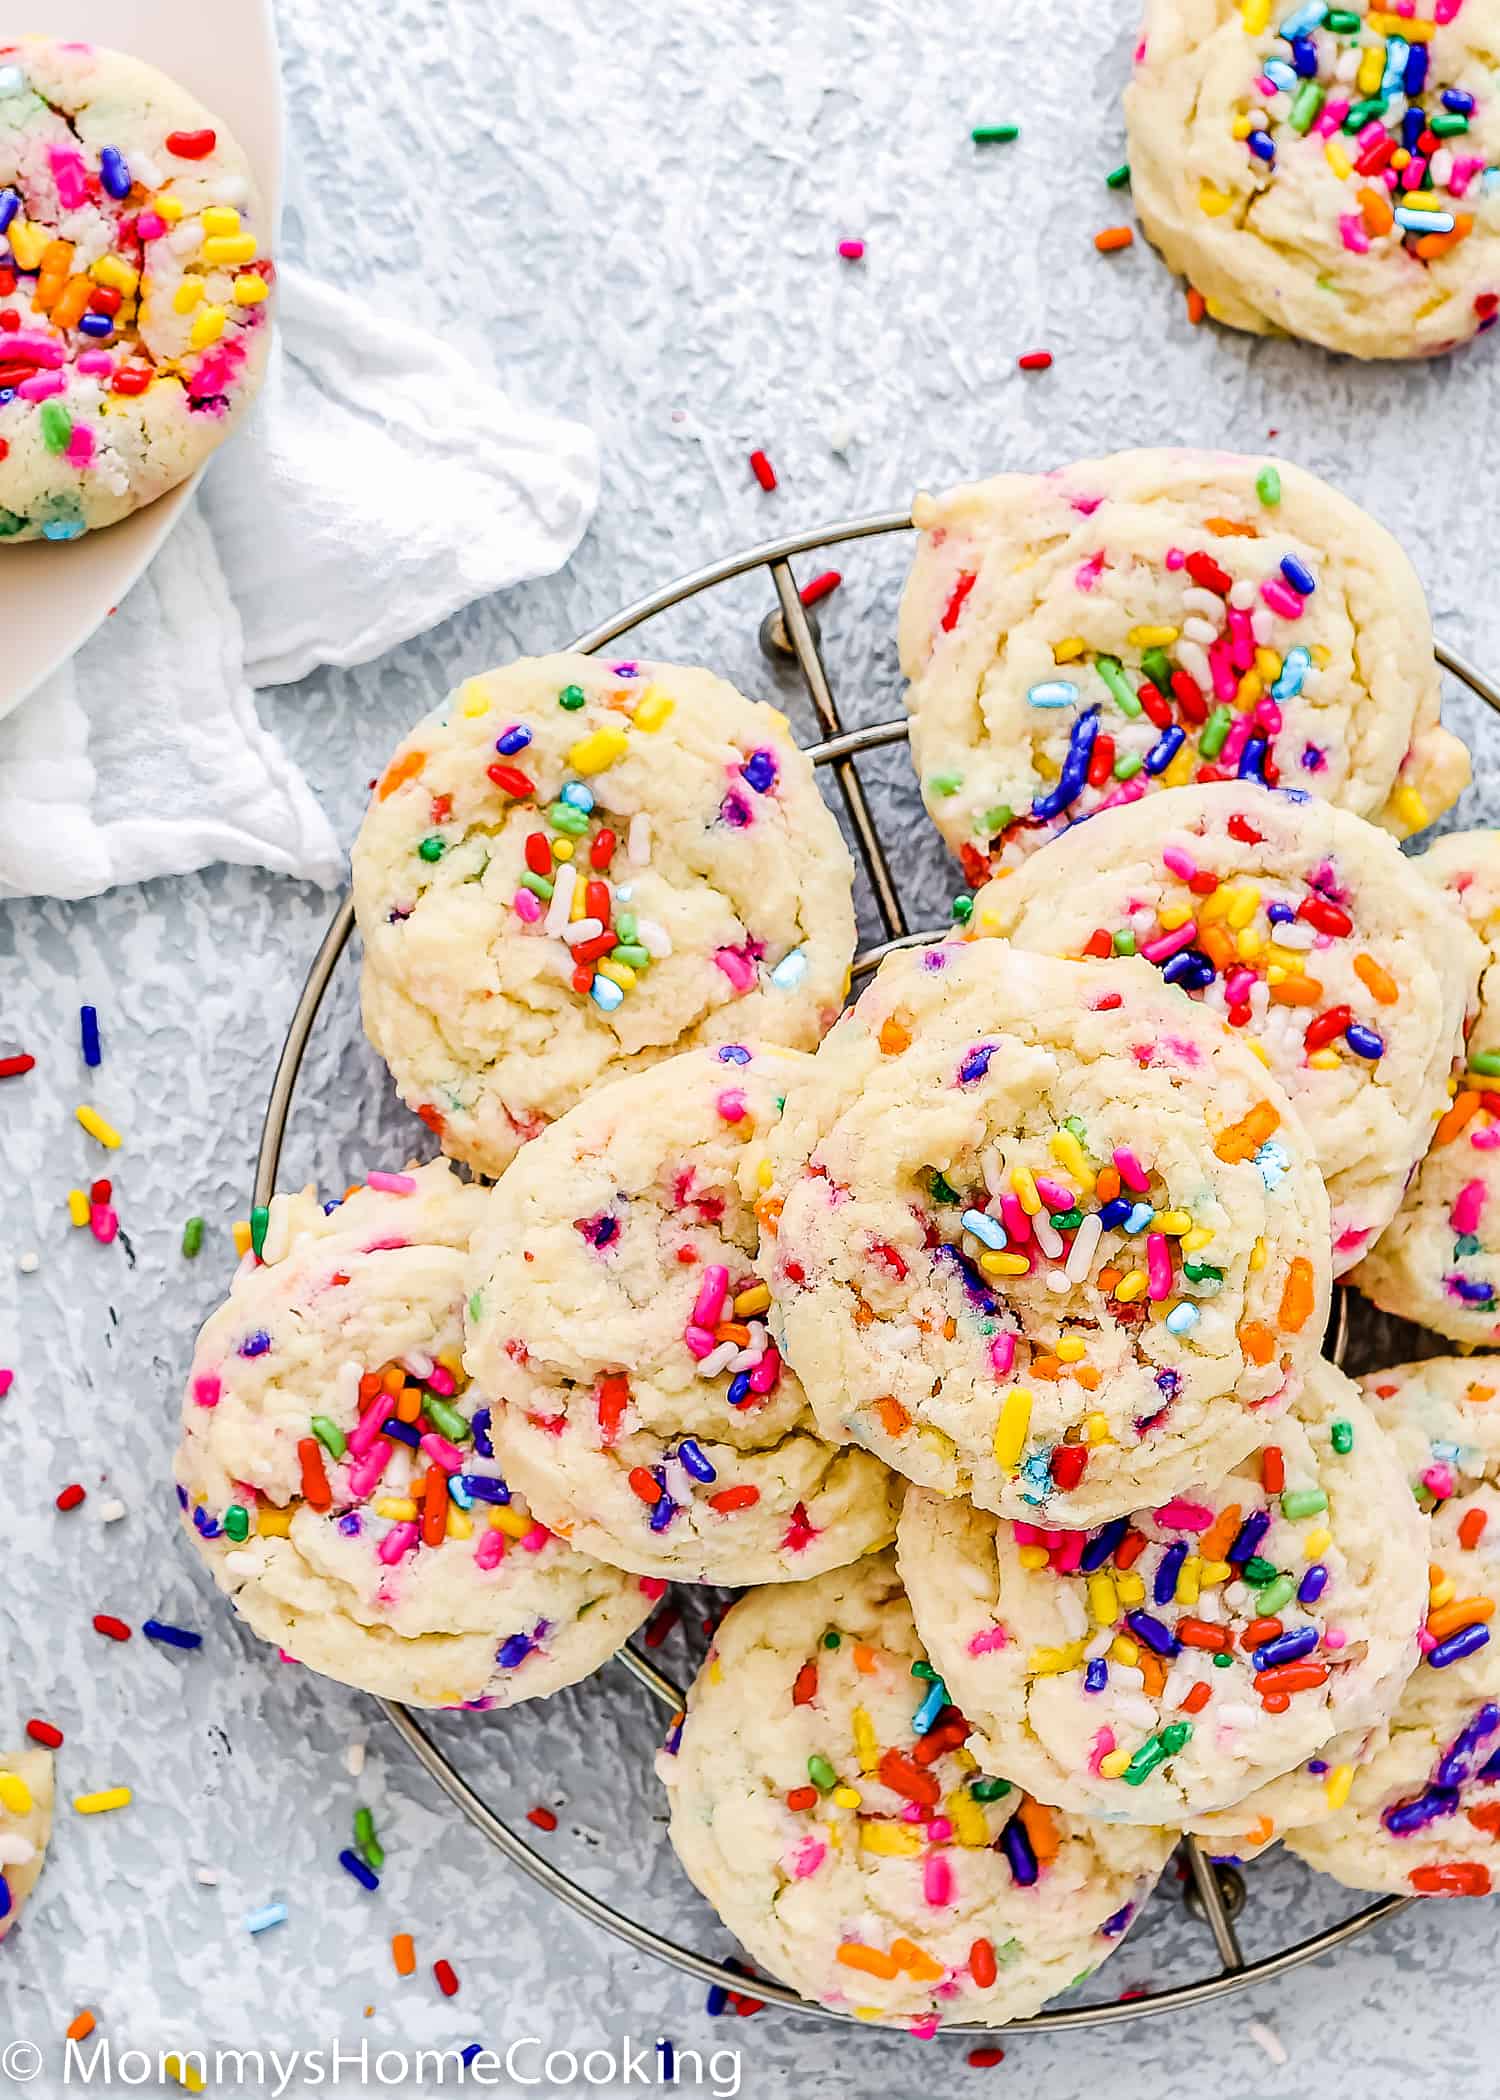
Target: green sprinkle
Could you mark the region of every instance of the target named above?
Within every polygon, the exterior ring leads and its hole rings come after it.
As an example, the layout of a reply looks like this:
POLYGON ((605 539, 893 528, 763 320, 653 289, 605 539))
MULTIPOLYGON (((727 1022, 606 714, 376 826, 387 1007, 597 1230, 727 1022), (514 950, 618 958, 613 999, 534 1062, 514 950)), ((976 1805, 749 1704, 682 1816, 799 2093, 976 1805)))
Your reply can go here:
POLYGON ((1121 164, 1109 172, 1105 179, 1108 187, 1115 191, 1129 186, 1132 177, 1129 162, 1121 164))
POLYGON ((820 1792, 827 1793, 837 1784, 837 1775, 831 1763, 821 1754, 814 1754, 807 1759, 807 1769, 809 1777, 820 1792))
POLYGON ((453 1443, 462 1443, 470 1437, 470 1425, 461 1412, 449 1402, 427 1392, 423 1400, 423 1411, 441 1434, 453 1443))
POLYGON ((368 1808, 362 1806, 356 1810, 354 1818, 354 1832, 356 1844, 372 1870, 378 1870, 384 1865, 385 1853, 376 1836, 372 1813, 368 1808))
POLYGON ((1199 738, 1199 751, 1202 758, 1209 761, 1215 760, 1221 752, 1232 725, 1232 716, 1227 706, 1221 704, 1215 707, 1210 713, 1199 738))
POLYGON ((1256 493, 1261 503, 1267 507, 1275 507, 1280 504, 1282 491, 1279 473, 1275 467, 1268 465, 1261 470, 1256 479, 1256 493))
POLYGON ((247 1510, 241 1505, 232 1503, 226 1511, 223 1522, 225 1534, 232 1542, 243 1543, 249 1536, 249 1516, 247 1510))
POLYGON ((651 958, 648 950, 638 944, 622 942, 610 952, 609 960, 639 970, 644 970, 649 966, 651 958))
POLYGON ((577 837, 585 835, 588 829, 589 819, 585 813, 566 803, 556 802, 547 810, 547 820, 552 829, 577 837))
POLYGON ((1200 1286, 1208 1286, 1215 1290, 1224 1282, 1224 1272, 1220 1268, 1194 1257, 1188 1257, 1183 1262, 1183 1274, 1188 1281, 1200 1286))
POLYGON ((1066 1211, 1050 1214, 1050 1222, 1057 1231, 1075 1230, 1082 1222, 1082 1212, 1076 1206, 1066 1211))
POLYGON ((1243 1580, 1254 1588, 1263 1588, 1277 1579, 1279 1571, 1273 1562, 1260 1555, 1255 1555, 1245 1562, 1242 1570, 1243 1580))
POLYGON ((822 1644, 826 1650, 838 1650, 841 1645, 841 1636, 839 1632, 831 1629, 824 1634, 822 1644))
POLYGON ((554 885, 550 879, 527 870, 520 876, 520 886, 529 890, 542 901, 550 901, 554 892, 554 885))
POLYGON ((1141 704, 1125 677, 1120 661, 1112 656, 1103 655, 1096 657, 1094 668, 1123 713, 1130 718, 1138 718, 1142 712, 1141 704))
POLYGON ((1126 1785, 1139 1786, 1171 1753, 1166 1744, 1167 1729, 1150 1737, 1138 1747, 1122 1776, 1126 1785))
POLYGON ((931 1193, 934 1200, 941 1203, 956 1204, 961 1200, 958 1193, 938 1170, 934 1170, 931 1183, 931 1193))
POLYGON ((1293 1597, 1295 1587, 1290 1576, 1280 1575, 1275 1581, 1264 1586, 1259 1592, 1256 1599, 1256 1613, 1265 1616, 1275 1616, 1293 1597))
POLYGON ((1331 1423, 1330 1437, 1333 1450, 1340 1455, 1347 1455, 1352 1449, 1354 1441, 1353 1425, 1347 1420, 1340 1418, 1331 1423))
POLYGON ((1356 11, 1339 9, 1329 11, 1323 25, 1330 33, 1347 35, 1358 34, 1363 25, 1363 19, 1356 11))
POLYGON ((1292 1521, 1321 1513, 1327 1509, 1327 1494, 1320 1488, 1311 1488, 1284 1492, 1280 1498, 1280 1506, 1282 1515, 1292 1521))
POLYGON ((1428 118, 1428 128, 1437 138, 1448 138, 1467 133, 1470 127, 1470 119, 1460 112, 1434 114, 1428 118))
POLYGON ((1326 90, 1315 80, 1308 79, 1303 82, 1294 99, 1290 113, 1289 120, 1292 129, 1299 134, 1305 135, 1321 112, 1326 96, 1326 90))
POLYGON ((1500 1077, 1500 1051, 1471 1052, 1467 1059, 1469 1070, 1483 1077, 1500 1077))
POLYGON ((468 1312, 471 1319, 476 1321, 482 1316, 483 1304, 483 1294, 481 1290, 477 1290, 470 1295, 468 1302, 468 1312))
POLYGON ((634 913, 623 911, 615 915, 615 929, 621 942, 634 942, 637 937, 638 920, 634 913))
POLYGON ((1142 658, 1142 671, 1165 696, 1170 690, 1172 666, 1164 649, 1153 648, 1146 651, 1142 658))
POLYGON ((931 1663, 922 1658, 912 1663, 910 1673, 914 1677, 929 1682, 937 1681, 938 1673, 931 1663))
POLYGON ((963 774, 957 771, 945 771, 929 775, 927 785, 930 792, 940 797, 950 797, 958 792, 963 783, 963 774))
POLYGON ((250 1212, 251 1248, 258 1260, 262 1256, 269 1218, 269 1210, 267 1206, 254 1206, 250 1212))
POLYGON ((984 832, 992 836, 1002 832, 1010 826, 1014 819, 1014 813, 1010 805, 995 805, 983 815, 982 824, 984 832))
POLYGON ((1011 1783, 1002 1778, 982 1777, 970 1781, 969 1791, 973 1799, 979 1802, 990 1802, 1002 1798, 1011 1791, 1011 1783))
POLYGON ((346 1439, 335 1423, 327 1416, 315 1415, 310 1419, 310 1426, 317 1439, 335 1460, 343 1459, 347 1448, 346 1439))
POLYGON ((1112 936, 1112 946, 1116 956, 1134 956, 1137 951, 1136 935, 1131 928, 1117 930, 1112 936))
POLYGON ((1342 128, 1345 133, 1351 135, 1363 129, 1366 124, 1378 117, 1383 117, 1387 104, 1383 94, 1353 104, 1344 120, 1342 128))
POLYGON ((1191 1739, 1194 1732, 1192 1722, 1174 1722, 1161 1731, 1161 1740, 1169 1757, 1175 1755, 1183 1749, 1191 1739))
POLYGON ((969 922, 972 915, 974 900, 971 894, 961 894, 954 897, 950 907, 951 916, 955 924, 965 925, 969 922))
POLYGON ((1229 1654, 1223 1651, 1214 1654, 1212 1659, 1214 1666, 1221 1668, 1227 1668, 1232 1666, 1234 1658, 1229 1654))
POLYGON ((429 836, 421 841, 418 850, 420 856, 425 862, 433 863, 440 859, 445 849, 443 840, 435 836, 429 836))
POLYGON ((583 689, 576 684, 568 684, 558 695, 559 706, 568 711, 577 711, 586 704, 586 695, 583 689))
POLYGON ((56 400, 49 400, 43 404, 40 413, 40 426, 47 449, 55 454, 65 449, 70 439, 73 427, 72 420, 65 408, 56 400))
POLYGON ((188 1259, 196 1258, 201 1249, 204 1235, 204 1219, 200 1216, 192 1216, 186 1222, 183 1230, 181 1252, 188 1259))
POLYGON ((1075 1114, 1064 1118, 1063 1126, 1077 1141, 1080 1146, 1087 1149, 1089 1143, 1087 1129, 1081 1117, 1075 1114))
POLYGON ((1113 769, 1113 778, 1122 782, 1133 778, 1142 770, 1143 760, 1139 753, 1122 753, 1117 757, 1113 769))
POLYGON ((972 143, 978 145, 1012 142, 1020 136, 1020 124, 1011 122, 974 126, 971 132, 972 143))

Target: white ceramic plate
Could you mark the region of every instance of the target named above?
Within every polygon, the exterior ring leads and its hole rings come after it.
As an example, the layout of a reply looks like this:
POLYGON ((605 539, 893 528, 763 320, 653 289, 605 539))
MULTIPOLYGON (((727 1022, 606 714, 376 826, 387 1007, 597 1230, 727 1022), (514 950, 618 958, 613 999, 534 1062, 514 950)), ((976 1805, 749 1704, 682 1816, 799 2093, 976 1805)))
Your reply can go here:
MULTIPOLYGON (((33 33, 110 45, 158 66, 196 95, 235 134, 249 157, 274 222, 281 182, 282 116, 278 58, 269 0, 29 0, 0 0, 0 44, 33 33)), ((118 524, 69 543, 39 541, 0 548, 0 718, 8 713, 82 644, 135 582, 174 525, 193 492, 189 481, 118 524)))

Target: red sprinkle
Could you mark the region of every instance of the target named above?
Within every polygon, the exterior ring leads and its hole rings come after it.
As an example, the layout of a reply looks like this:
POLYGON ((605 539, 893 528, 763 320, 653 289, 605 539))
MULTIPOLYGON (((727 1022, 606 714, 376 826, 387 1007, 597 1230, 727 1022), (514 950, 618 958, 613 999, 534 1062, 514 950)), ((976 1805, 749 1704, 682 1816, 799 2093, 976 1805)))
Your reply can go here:
POLYGON ((1195 552, 1186 556, 1185 569, 1197 585, 1221 596, 1227 596, 1233 587, 1233 577, 1207 553, 1195 552))
POLYGON ((1466 1550, 1474 1550, 1487 1525, 1487 1512, 1481 1508, 1473 1507, 1466 1512, 1458 1529, 1459 1544, 1466 1550))
POLYGON ((951 632, 955 626, 965 603, 977 580, 977 572, 965 572, 959 576, 941 618, 940 625, 943 632, 951 632))
POLYGON ((609 865, 617 845, 617 836, 611 828, 603 827, 596 835, 590 847, 589 854, 590 865, 597 870, 605 870, 609 865))
POLYGON ((756 450, 749 455, 749 464, 756 479, 762 489, 769 492, 777 488, 777 478, 773 467, 764 450, 756 450))
POLYGON ((33 1056, 26 1054, 18 1054, 0 1059, 0 1079, 19 1076, 32 1069, 36 1061, 33 1056))
POLYGON ((1229 818, 1226 828, 1230 836, 1242 843, 1251 845, 1262 843, 1265 837, 1237 812, 1229 818))
POLYGON ((816 1663, 809 1661, 800 1666, 794 1681, 792 1696, 794 1706, 805 1706, 811 1704, 817 1694, 818 1674, 816 1663))
POLYGON ((331 1505, 331 1492, 322 1461, 320 1446, 314 1437, 298 1439, 297 1450, 300 1463, 302 1494, 308 1505, 316 1511, 327 1510, 331 1505))
POLYGON ((630 1396, 629 1380, 624 1373, 606 1373, 601 1377, 598 1391, 597 1414, 602 1443, 609 1445, 617 1437, 630 1396))
POLYGON ((760 1490, 748 1483, 724 1488, 708 1498, 709 1507, 722 1514, 731 1514, 754 1506, 760 1498, 760 1490))
POLYGON ((127 364, 118 368, 110 381, 111 391, 117 394, 132 396, 143 394, 151 383, 154 374, 149 367, 127 364))
POLYGON ((1023 354, 1018 360, 1019 369, 1029 372, 1049 369, 1053 363, 1053 357, 1050 352, 1043 350, 1023 354))
POLYGON ((528 776, 517 768, 496 763, 487 767, 487 777, 504 792, 519 800, 535 794, 535 785, 528 776))
POLYGON ((459 1980, 450 1963, 445 1959, 441 1959, 433 1964, 433 1973, 440 1989, 445 1997, 451 1997, 457 1994, 459 1987, 459 1980))
POLYGON ((1310 1055, 1325 1047, 1345 1032, 1353 1020, 1352 1009, 1346 1005, 1337 1005, 1324 1011, 1309 1024, 1304 1035, 1305 1049, 1310 1055))
POLYGON ((838 242, 838 255, 846 261, 858 261, 863 259, 866 251, 863 239, 846 239, 838 242))
POLYGON ((653 1617, 646 1629, 644 1638, 646 1647, 653 1650, 659 1647, 680 1622, 682 1616, 675 1606, 667 1606, 653 1617))
POLYGON ((85 1499, 85 1489, 77 1483, 69 1483, 56 1497, 56 1508, 61 1511, 69 1511, 80 1505, 85 1499))
POLYGON ((204 159, 214 151, 217 142, 215 130, 206 128, 192 131, 175 131, 166 136, 165 145, 168 152, 179 158, 195 160, 204 159))
POLYGON ((63 1732, 53 1725, 37 1718, 33 1718, 26 1723, 26 1733, 33 1740, 51 1749, 59 1748, 64 1742, 63 1732))
POLYGON ((106 1206, 112 1202, 112 1182, 105 1177, 90 1183, 89 1198, 91 1205, 106 1206))
POLYGON ((969 1956, 970 1973, 975 1984, 982 1989, 987 1989, 995 1982, 997 1974, 997 1963, 992 1944, 989 1939, 981 1937, 972 1944, 969 1956))
POLYGON ((542 832, 529 833, 525 841, 524 854, 527 868, 532 873, 550 878, 553 866, 553 860, 549 842, 542 832))
POLYGON ((1264 1449, 1261 1462, 1262 1484, 1268 1495, 1280 1495, 1285 1487, 1285 1467, 1283 1454, 1279 1447, 1269 1446, 1264 1449))
POLYGON ((799 596, 804 607, 812 607, 839 587, 842 581, 841 572, 830 570, 820 574, 801 588, 799 596))
POLYGON ((654 1507, 661 1497, 662 1489, 652 1473, 646 1468, 638 1466, 631 1469, 628 1478, 629 1487, 644 1504, 654 1507))
POLYGON ((987 2046, 974 2049, 968 2054, 967 2061, 970 2066, 977 2068, 989 2068, 1004 2062, 1005 2053, 1002 2048, 987 2046))
POLYGON ((1415 1868, 1407 1875, 1411 1886, 1418 1894, 1448 1896, 1468 1896, 1489 1894, 1492 1884, 1489 1870, 1483 1863, 1454 1861, 1415 1868))
POLYGON ((558 1818, 551 1810, 542 1805, 535 1805, 527 1811, 527 1820, 540 1829, 548 1832, 555 1831, 558 1825, 558 1818))
POLYGON ((1064 1443, 1055 1446, 1051 1454, 1051 1476, 1058 1488, 1066 1492, 1076 1487, 1084 1474, 1089 1454, 1088 1446, 1083 1444, 1071 1445, 1064 1443))
POLYGON ((131 1628, 123 1621, 110 1615, 96 1613, 92 1622, 96 1631, 117 1642, 128 1641, 131 1637, 131 1628))

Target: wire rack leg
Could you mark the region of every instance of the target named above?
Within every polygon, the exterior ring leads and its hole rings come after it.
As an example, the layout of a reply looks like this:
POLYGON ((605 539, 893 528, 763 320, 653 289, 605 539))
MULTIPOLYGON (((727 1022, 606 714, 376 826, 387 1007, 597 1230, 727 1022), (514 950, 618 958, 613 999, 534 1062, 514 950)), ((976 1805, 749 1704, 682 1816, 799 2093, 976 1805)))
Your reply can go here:
POLYGON ((1188 1866, 1225 1974, 1241 1972, 1247 1966, 1224 1901, 1212 1861, 1197 1839, 1190 1837, 1186 1842, 1188 1866))

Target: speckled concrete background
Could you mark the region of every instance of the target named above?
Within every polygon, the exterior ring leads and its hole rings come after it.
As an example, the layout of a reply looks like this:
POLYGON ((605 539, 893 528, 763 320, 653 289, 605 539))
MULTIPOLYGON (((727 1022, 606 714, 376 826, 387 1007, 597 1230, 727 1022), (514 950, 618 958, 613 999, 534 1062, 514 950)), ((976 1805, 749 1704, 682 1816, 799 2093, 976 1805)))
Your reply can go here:
MULTIPOLYGON (((1276 449, 1337 480, 1406 539, 1449 640, 1500 666, 1500 616, 1490 575, 1500 504, 1483 462, 1500 372, 1493 346, 1421 370, 1359 369, 1308 350, 1188 328, 1179 289, 1145 248, 1100 259, 1091 235, 1122 212, 1102 177, 1124 155, 1117 103, 1133 30, 1129 0, 1008 0, 1004 9, 867 0, 818 11, 783 0, 643 0, 628 11, 571 0, 394 0, 377 14, 353 0, 288 0, 282 11, 292 157, 285 248, 331 278, 433 322, 537 403, 592 420, 605 446, 605 500, 568 576, 474 609, 367 669, 318 675, 261 703, 350 837, 369 780, 402 727, 459 675, 521 650, 553 647, 666 578, 763 535, 904 502, 918 483, 1168 440, 1276 449), (1012 116, 1026 127, 1018 145, 975 152, 969 125, 1012 116), (783 487, 763 496, 744 467, 754 445, 772 453, 783 487), (1040 379, 1017 374, 1015 355, 1045 344, 1058 362, 1040 379), (869 242, 862 266, 835 257, 846 235, 869 242)), ((119 2045, 497 2043, 524 2034, 580 2049, 625 2035, 744 2050, 743 2091, 818 2099, 1020 2079, 1041 2100, 1109 2082, 1128 2097, 1182 2089, 1300 2095, 1332 2069, 1343 2095, 1493 2091, 1495 1907, 1415 1909, 1319 1968, 1197 2014, 1100 2033, 1013 2038, 1002 2068, 971 2071, 963 2044, 844 2034, 778 2015, 709 2023, 699 1988, 568 1917, 470 1838, 362 1699, 286 1666, 239 1632, 177 1540, 164 1479, 191 1334, 226 1282, 274 1055, 332 899, 277 879, 222 869, 69 907, 39 901, 0 908, 0 1040, 32 1048, 40 1066, 1 1099, 0 1360, 18 1371, 0 1416, 5 1562, 0 1742, 40 1712, 67 1730, 62 1792, 125 1782, 137 1797, 124 1815, 85 1821, 64 1810, 39 1897, 0 1958, 0 2025, 51 2052, 34 2092, 61 2092, 58 2038, 83 2003, 119 2045), (128 1135, 113 1171, 123 1232, 109 1251, 66 1228, 63 1193, 104 1166, 70 1113, 85 1093, 75 1035, 80 1001, 99 1007, 107 1061, 86 1090, 128 1135), (390 1857, 380 1895, 367 1898, 335 1865, 357 1799, 372 1804, 390 1857), (201 1626, 199 1655, 104 1643, 88 1625, 95 1609, 201 1626), (419 1974, 398 1984, 387 1942, 402 1927, 417 1936, 419 1974), (252 1941, 243 1912, 280 1896, 290 1921, 252 1941), (177 1251, 183 1218, 200 1212, 212 1229, 196 1265, 177 1251), (429 1976, 439 1955, 460 1971, 461 1996, 445 2004, 429 1976), (51 1498, 69 1477, 90 1489, 82 1511, 58 1517, 51 1498), (352 1740, 370 1744, 362 1783, 343 1767, 352 1740), (1253 2023, 1275 2031, 1290 2061, 1278 2068, 1253 2023), (96 1513, 114 1495, 130 1513, 107 1530, 96 1513)), ((504 1814, 549 1801, 561 1818, 546 1854, 652 1923, 722 1953, 727 1943, 670 1861, 649 1763, 657 1716, 618 1667, 547 1706, 442 1730, 504 1814)), ((356 1033, 349 971, 328 1004, 294 1122, 287 1178, 340 1183, 414 1139, 356 1033)), ((898 541, 849 550, 823 626, 850 719, 893 713, 898 541)), ((652 636, 657 653, 700 651, 757 692, 774 686, 753 645, 769 586, 757 577, 652 636)), ((1208 1943, 1167 1890, 1100 1982, 1110 1992, 1211 1967, 1208 1943)), ((1283 1860, 1256 1870, 1246 1944, 1261 1953, 1348 1909, 1340 1893, 1283 1860)), ((869 765, 919 911, 934 917, 952 887, 897 750, 869 765)), ((1474 702, 1454 714, 1474 738, 1479 782, 1460 818, 1500 815, 1491 721, 1474 702)), ((685 1670, 677 1633, 660 1659, 685 1670)))

